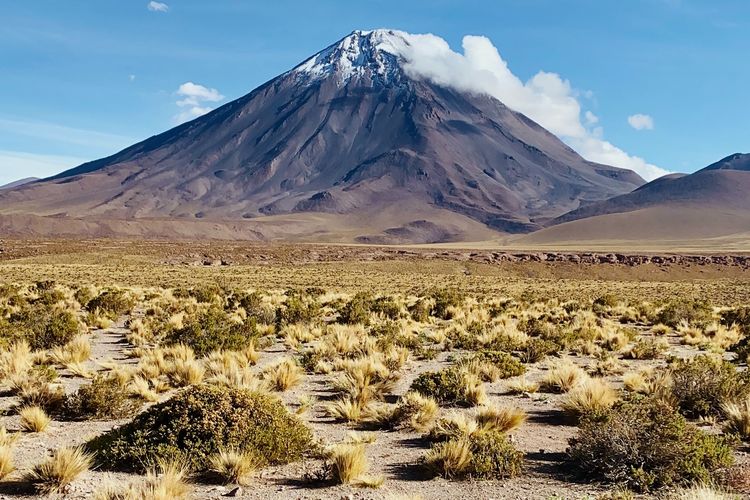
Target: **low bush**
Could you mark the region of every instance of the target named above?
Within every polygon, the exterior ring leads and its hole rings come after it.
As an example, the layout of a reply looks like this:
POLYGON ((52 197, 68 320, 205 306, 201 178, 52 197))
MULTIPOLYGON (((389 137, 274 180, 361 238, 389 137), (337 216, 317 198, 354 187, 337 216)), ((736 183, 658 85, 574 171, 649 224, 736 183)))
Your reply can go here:
POLYGON ((551 341, 538 338, 531 338, 522 349, 520 353, 520 358, 523 363, 535 363, 541 361, 549 355, 554 354, 560 351, 562 347, 556 343, 551 341))
POLYGON ((434 301, 430 314, 435 317, 447 320, 451 318, 450 308, 457 307, 463 303, 464 299, 463 295, 456 290, 442 289, 440 290, 436 290, 431 293, 431 297, 434 301))
POLYGON ((738 372, 735 366, 731 363, 707 356, 699 356, 691 360, 676 360, 670 366, 669 370, 672 381, 671 392, 680 410, 685 416, 694 417, 713 415, 720 416, 722 404, 726 402, 740 400, 750 394, 750 372, 738 372))
POLYGON ((255 322, 251 319, 240 323, 231 320, 221 308, 215 307, 210 307, 196 316, 189 318, 181 328, 172 329, 168 331, 165 340, 168 345, 184 344, 192 348, 197 356, 203 356, 215 350, 232 350, 239 351, 249 346, 259 335, 255 322))
POLYGON ((364 292, 358 292, 352 299, 343 306, 339 313, 338 322, 345 324, 361 324, 368 325, 370 316, 371 308, 373 304, 372 296, 368 293, 364 292))
POLYGON ((711 307, 707 302, 701 301, 688 301, 678 301, 669 303, 657 313, 656 322, 675 328, 684 321, 693 326, 704 326, 711 322, 713 318, 713 312, 711 307))
POLYGON ((397 320, 401 315, 401 307, 392 297, 382 296, 374 300, 371 305, 371 311, 382 315, 391 320, 397 320))
POLYGON ((279 326, 286 324, 305 322, 311 322, 319 316, 320 312, 320 304, 315 300, 301 296, 297 294, 293 294, 286 299, 282 307, 277 308, 276 315, 276 321, 279 326))
POLYGON ((6 337, 8 341, 26 339, 33 350, 51 349, 65 345, 80 333, 80 326, 72 312, 54 307, 38 303, 33 305, 27 306, 12 314, 0 329, 0 337, 6 337))
POLYGON ((469 478, 486 479, 498 479, 514 477, 521 473, 523 466, 523 453, 516 449, 503 432, 497 431, 491 431, 472 434, 465 438, 460 438, 434 444, 424 459, 428 472, 435 476, 439 475, 448 478, 465 479, 469 478))
POLYGON ((211 467, 210 458, 221 450, 233 449, 241 453, 252 453, 266 464, 280 464, 294 461, 313 448, 311 431, 295 417, 290 414, 279 400, 269 395, 239 389, 201 385, 189 388, 139 414, 133 421, 94 439, 86 445, 89 450, 95 452, 99 463, 105 469, 142 471, 162 460, 181 460, 193 470, 205 470, 211 467))
POLYGON ((69 420, 100 420, 115 419, 127 417, 135 413, 139 406, 137 402, 130 398, 128 392, 114 380, 98 376, 88 384, 82 386, 74 393, 66 398, 61 410, 61 418, 69 420))
POLYGON ((114 320, 130 311, 134 304, 133 300, 124 290, 106 290, 86 303, 86 310, 90 312, 95 312, 97 311, 112 320, 114 320))
POLYGON ((427 372, 419 375, 411 385, 411 389, 423 395, 433 397, 440 405, 474 406, 482 403, 486 397, 481 380, 457 366, 453 366, 436 372, 427 372))
POLYGON ((594 419, 584 419, 577 435, 572 441, 568 453, 573 465, 584 475, 592 479, 616 483, 639 490, 648 490, 664 486, 687 484, 694 481, 706 482, 712 480, 720 469, 730 466, 733 462, 733 439, 724 437, 709 435, 688 423, 668 402, 654 398, 643 398, 635 401, 623 403, 594 419))
POLYGON ((509 354, 504 352, 496 351, 482 350, 468 357, 464 362, 469 364, 476 363, 480 369, 482 378, 487 381, 495 381, 499 379, 505 379, 524 374, 526 372, 526 368, 520 361, 509 354))

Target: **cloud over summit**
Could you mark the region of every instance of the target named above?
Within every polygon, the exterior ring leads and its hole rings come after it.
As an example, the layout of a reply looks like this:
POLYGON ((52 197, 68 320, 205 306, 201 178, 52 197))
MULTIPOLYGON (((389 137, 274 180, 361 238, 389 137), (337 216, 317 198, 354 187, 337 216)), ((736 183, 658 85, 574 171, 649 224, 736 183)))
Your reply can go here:
POLYGON ((562 139, 588 160, 634 170, 648 180, 664 175, 667 171, 629 154, 604 139, 603 129, 598 125, 598 118, 589 110, 582 110, 581 95, 568 81, 556 73, 541 71, 525 82, 516 76, 490 40, 482 36, 465 36, 462 43, 463 53, 453 51, 445 40, 432 34, 419 35, 397 34, 406 43, 397 43, 385 49, 395 52, 404 59, 404 69, 410 76, 428 79, 438 84, 469 92, 487 94, 496 98, 511 108, 526 115, 562 139))

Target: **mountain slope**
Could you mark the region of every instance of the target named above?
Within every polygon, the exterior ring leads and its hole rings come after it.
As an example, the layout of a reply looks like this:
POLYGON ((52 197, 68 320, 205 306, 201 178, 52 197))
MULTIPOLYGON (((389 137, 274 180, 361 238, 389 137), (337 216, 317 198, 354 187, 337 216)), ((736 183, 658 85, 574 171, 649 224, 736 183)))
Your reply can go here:
POLYGON ((267 216, 313 213, 361 217, 393 207, 394 219, 365 229, 351 238, 384 236, 421 234, 410 229, 432 223, 430 235, 441 234, 445 214, 451 212, 503 232, 526 232, 580 205, 628 192, 644 183, 638 175, 630 171, 588 162, 537 124, 491 97, 463 93, 422 80, 410 78, 403 68, 402 48, 411 35, 392 31, 356 32, 245 96, 206 115, 105 158, 76 167, 47 180, 0 194, 0 215, 24 214, 59 217, 60 225, 67 218, 114 220, 151 219, 264 221, 267 216))
POLYGON ((723 237, 750 232, 750 154, 734 154, 690 175, 674 174, 653 181, 627 194, 580 208, 555 219, 549 228, 526 237, 523 241, 530 243, 553 243, 557 241, 615 240, 684 240, 723 237))
POLYGON ((27 177, 29 178, 24 178, 5 184, 0 186, 0 190, 15 188, 39 180, 38 178, 34 177, 27 177))

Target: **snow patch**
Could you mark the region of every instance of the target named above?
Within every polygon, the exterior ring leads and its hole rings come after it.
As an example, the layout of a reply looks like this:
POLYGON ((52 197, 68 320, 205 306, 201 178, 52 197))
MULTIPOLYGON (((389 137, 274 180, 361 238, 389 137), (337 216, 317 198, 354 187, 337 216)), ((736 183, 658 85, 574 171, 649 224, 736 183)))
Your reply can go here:
POLYGON ((335 76, 340 84, 344 84, 356 76, 371 75, 389 81, 395 78, 400 69, 399 61, 407 52, 410 44, 408 40, 411 35, 400 31, 380 29, 369 31, 357 30, 335 44, 330 46, 307 60, 291 71, 314 80, 335 76))

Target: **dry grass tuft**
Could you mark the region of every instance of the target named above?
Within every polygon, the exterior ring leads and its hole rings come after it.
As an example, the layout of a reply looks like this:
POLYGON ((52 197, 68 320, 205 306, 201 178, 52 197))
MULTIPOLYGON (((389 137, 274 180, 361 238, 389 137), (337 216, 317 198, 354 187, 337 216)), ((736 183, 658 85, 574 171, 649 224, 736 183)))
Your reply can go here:
POLYGON ((475 416, 475 419, 481 432, 492 431, 509 432, 521 426, 527 420, 527 416, 525 412, 519 408, 507 407, 487 407, 479 409, 475 416))
POLYGON ((519 378, 506 382, 506 388, 509 393, 514 394, 526 394, 524 393, 532 394, 537 392, 540 387, 538 382, 529 381, 524 377, 519 377, 519 378))
POLYGON ((723 491, 713 486, 701 484, 697 484, 687 488, 682 488, 675 491, 666 498, 669 500, 739 500, 740 497, 723 491))
POLYGON ((618 398, 617 394, 607 381, 601 379, 593 378, 584 381, 567 393, 563 402, 563 409, 569 414, 576 418, 592 413, 602 412, 610 408, 617 402, 618 398))
POLYGON ((293 358, 287 358, 269 368, 264 373, 264 378, 272 389, 283 392, 292 388, 299 384, 302 380, 305 372, 293 358))
POLYGON ((259 469, 262 464, 262 459, 251 453, 231 449, 229 450, 222 450, 210 457, 211 471, 215 473, 227 484, 232 484, 247 485, 252 474, 259 469))
POLYGON ((76 448, 63 448, 56 451, 50 459, 34 467, 27 475, 27 480, 33 484, 39 493, 50 494, 65 491, 72 482, 81 474, 91 468, 94 458, 80 447, 76 448))
POLYGON ((147 474, 145 484, 137 489, 137 498, 145 500, 181 500, 186 499, 190 496, 191 488, 187 482, 188 470, 182 463, 171 461, 160 461, 156 469, 150 470, 147 474))
POLYGON ((338 484, 350 484, 358 480, 367 472, 368 464, 365 452, 365 446, 362 444, 341 444, 336 446, 331 450, 330 457, 332 465, 332 474, 334 482, 338 484))
POLYGON ((403 396, 394 410, 388 417, 388 424, 395 426, 401 425, 418 432, 425 432, 431 427, 437 415, 439 407, 434 398, 422 395, 413 391, 409 391, 403 396))
POLYGON ((738 434, 743 439, 750 439, 750 396, 739 403, 726 403, 722 406, 722 410, 727 420, 725 427, 726 431, 738 434))
POLYGON ((3 480, 15 470, 13 458, 13 453, 11 445, 2 445, 0 448, 0 480, 3 480))
POLYGON ((464 439, 457 439, 435 445, 427 454, 425 458, 425 465, 436 474, 448 478, 457 477, 463 475, 470 466, 473 456, 469 442, 464 439))
POLYGON ((48 427, 51 421, 51 419, 40 406, 28 406, 23 408, 19 411, 20 419, 20 424, 23 430, 36 433, 45 431, 48 427))
POLYGON ((547 390, 551 392, 568 392, 582 382, 589 378, 585 370, 569 359, 562 359, 553 363, 550 370, 542 381, 542 386, 547 390))

